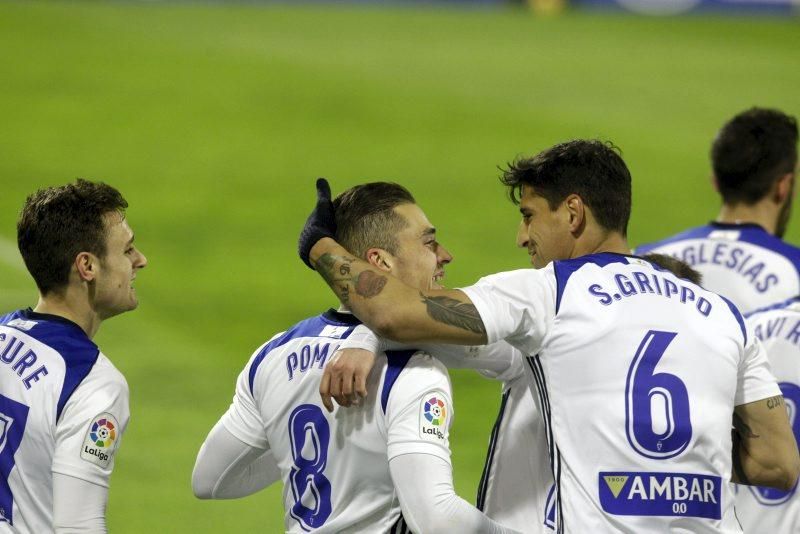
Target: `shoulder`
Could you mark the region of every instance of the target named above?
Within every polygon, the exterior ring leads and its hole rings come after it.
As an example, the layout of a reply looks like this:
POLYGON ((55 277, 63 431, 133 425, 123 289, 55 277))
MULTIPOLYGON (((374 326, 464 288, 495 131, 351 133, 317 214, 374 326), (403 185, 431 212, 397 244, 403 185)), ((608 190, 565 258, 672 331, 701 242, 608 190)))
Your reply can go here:
POLYGON ((614 253, 597 253, 566 260, 557 260, 552 263, 553 277, 556 295, 555 310, 558 313, 565 290, 570 280, 577 274, 590 276, 596 275, 606 268, 612 266, 628 265, 633 257, 614 253))
POLYGON ((658 241, 642 244, 635 248, 635 254, 643 254, 648 253, 669 245, 692 239, 699 239, 707 237, 713 230, 712 225, 705 225, 703 226, 695 227, 684 231, 667 238, 658 241))
POLYGON ((772 305, 760 308, 745 314, 744 317, 747 322, 751 324, 757 323, 777 315, 800 315, 800 297, 795 297, 776 303, 772 305))
POLYGON ((800 248, 790 244, 758 227, 743 229, 740 240, 772 251, 784 257, 792 263, 796 268, 800 268, 800 248))
POLYGON ((360 323, 353 315, 329 310, 321 314, 302 320, 286 330, 275 335, 259 347, 252 355, 248 364, 252 376, 270 354, 281 349, 287 350, 299 343, 309 343, 313 342, 324 344, 343 340, 349 337, 360 323))
POLYGON ((556 289, 556 278, 553 264, 552 263, 540 269, 529 268, 497 273, 483 277, 475 284, 461 289, 476 305, 482 302, 493 302, 497 305, 510 301, 529 306, 537 306, 545 300, 547 295, 553 296, 556 289))
POLYGON ((102 352, 100 352, 95 363, 91 369, 75 390, 74 396, 89 397, 124 397, 127 399, 129 395, 129 387, 127 381, 124 376, 102 352))
POLYGON ((451 396, 451 386, 448 372, 445 366, 439 361, 426 352, 417 350, 406 350, 402 351, 386 351, 387 363, 382 381, 380 399, 384 414, 390 399, 402 398, 411 400, 418 399, 420 395, 428 391, 438 389, 451 396))
POLYGON ((540 269, 528 268, 507 271, 493 274, 482 277, 475 285, 491 285, 493 286, 516 283, 521 281, 532 284, 546 283, 553 278, 553 268, 552 263, 540 269))

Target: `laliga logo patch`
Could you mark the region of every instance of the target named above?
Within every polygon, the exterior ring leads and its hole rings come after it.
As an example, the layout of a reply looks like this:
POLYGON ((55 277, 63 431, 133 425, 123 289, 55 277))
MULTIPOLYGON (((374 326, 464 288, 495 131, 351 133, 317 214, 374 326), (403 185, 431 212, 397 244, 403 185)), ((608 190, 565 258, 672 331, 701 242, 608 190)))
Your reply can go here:
POLYGON ((434 441, 446 441, 446 434, 447 408, 443 396, 435 394, 429 397, 426 395, 421 403, 420 426, 420 434, 422 438, 434 441))
POLYGON ((90 433, 90 437, 98 447, 107 448, 116 440, 116 429, 114 423, 108 419, 104 418, 98 420, 93 423, 90 433))
POLYGON ((442 425, 446 417, 446 408, 444 402, 434 396, 429 399, 425 404, 424 417, 433 425, 438 426, 442 425))
POLYGON ((89 427, 81 452, 81 458, 102 467, 107 467, 116 447, 118 440, 118 423, 114 416, 108 413, 103 413, 95 417, 89 427))

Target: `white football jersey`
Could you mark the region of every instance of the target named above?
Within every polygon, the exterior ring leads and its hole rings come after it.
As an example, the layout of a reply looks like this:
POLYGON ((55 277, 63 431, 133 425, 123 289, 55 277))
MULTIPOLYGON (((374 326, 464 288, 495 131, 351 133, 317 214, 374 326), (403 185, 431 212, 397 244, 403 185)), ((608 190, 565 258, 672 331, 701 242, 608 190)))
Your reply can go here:
MULTIPOLYGON (((504 382, 499 412, 491 436, 483 473, 478 488, 477 507, 492 519, 505 526, 525 533, 552 532, 555 525, 554 485, 545 433, 544 421, 532 397, 529 374, 522 374, 504 382)), ((518 350, 512 349, 517 353, 517 357, 522 358, 518 350)))
MULTIPOLYGON (((331 415, 320 405, 319 384, 325 366, 341 344, 360 323, 351 315, 330 310, 321 315, 307 319, 273 338, 255 352, 239 377, 233 402, 221 421, 233 435, 254 447, 271 449, 281 470, 284 484, 285 527, 288 532, 341 532, 364 533, 407 532, 389 470, 389 460, 402 454, 417 453, 431 454, 450 462, 449 428, 454 415, 449 377, 443 364, 419 351, 388 351, 379 355, 368 381, 369 395, 358 408, 337 409, 331 415)), ((424 473, 420 473, 420 482, 424 484, 424 473)))
POLYGON ((636 257, 606 253, 555 262, 540 270, 528 269, 492 275, 463 290, 476 306, 487 329, 489 343, 505 339, 524 353, 536 390, 533 394, 543 415, 555 482, 556 528, 558 532, 742 532, 732 512, 730 427, 733 407, 779 394, 761 343, 748 333, 737 309, 725 299, 636 257))
POLYGON ((729 298, 744 314, 800 294, 800 249, 788 244, 765 231, 761 226, 754 224, 728 224, 713 222, 708 225, 692 229, 667 239, 638 247, 635 252, 640 255, 652 252, 670 255, 687 263, 703 275, 703 287, 729 298))
MULTIPOLYGON (((787 406, 794 435, 800 442, 800 418, 797 413, 800 406, 800 299, 794 298, 779 305, 759 311, 747 317, 747 321, 753 332, 763 344, 787 406)), ((789 491, 741 485, 737 485, 736 512, 745 532, 785 534, 800 533, 800 499, 796 486, 789 491)))
POLYGON ((114 456, 129 419, 128 388, 123 376, 100 351, 79 326, 61 317, 36 313, 27 308, 0 318, 0 461, 0 531, 41 534, 53 531, 53 473, 59 473, 107 487, 114 464, 114 456))

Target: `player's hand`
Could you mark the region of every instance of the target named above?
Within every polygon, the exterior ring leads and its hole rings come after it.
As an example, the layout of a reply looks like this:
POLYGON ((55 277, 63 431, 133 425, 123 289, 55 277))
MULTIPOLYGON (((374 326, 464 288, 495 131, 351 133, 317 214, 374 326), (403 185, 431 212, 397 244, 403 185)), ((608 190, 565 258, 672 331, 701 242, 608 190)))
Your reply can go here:
POLYGON ((334 408, 331 397, 341 406, 347 407, 360 404, 361 399, 365 398, 368 393, 366 385, 367 378, 375 364, 375 354, 364 349, 341 349, 335 353, 325 369, 320 384, 320 394, 323 404, 330 413, 334 408))
POLYGON ((316 182, 317 196, 317 200, 315 208, 309 216, 301 232, 298 242, 298 250, 301 260, 310 268, 314 269, 309 260, 309 255, 312 248, 320 239, 327 237, 334 238, 336 230, 336 224, 333 204, 331 200, 331 192, 329 182, 324 178, 318 178, 316 182))

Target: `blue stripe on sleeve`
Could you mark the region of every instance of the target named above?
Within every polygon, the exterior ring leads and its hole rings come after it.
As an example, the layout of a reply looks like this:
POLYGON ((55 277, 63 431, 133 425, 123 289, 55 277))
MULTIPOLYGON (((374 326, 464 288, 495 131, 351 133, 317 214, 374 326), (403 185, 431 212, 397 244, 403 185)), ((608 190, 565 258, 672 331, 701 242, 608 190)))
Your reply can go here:
POLYGON ((385 375, 383 387, 381 394, 381 405, 384 415, 386 410, 390 393, 393 386, 410 359, 417 351, 415 350, 406 350, 402 351, 386 351, 388 363, 385 375))

